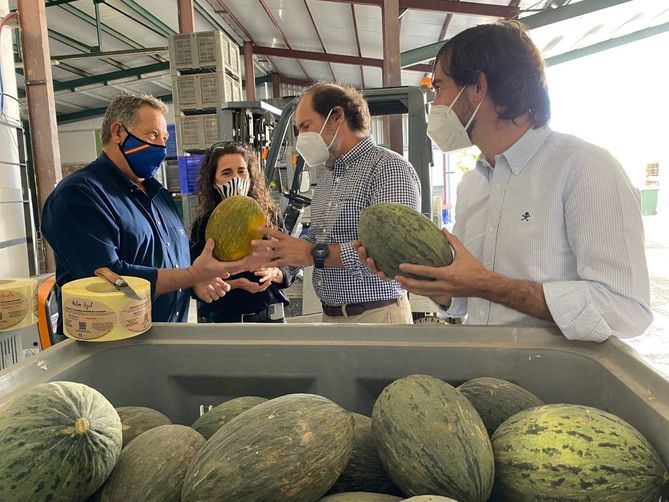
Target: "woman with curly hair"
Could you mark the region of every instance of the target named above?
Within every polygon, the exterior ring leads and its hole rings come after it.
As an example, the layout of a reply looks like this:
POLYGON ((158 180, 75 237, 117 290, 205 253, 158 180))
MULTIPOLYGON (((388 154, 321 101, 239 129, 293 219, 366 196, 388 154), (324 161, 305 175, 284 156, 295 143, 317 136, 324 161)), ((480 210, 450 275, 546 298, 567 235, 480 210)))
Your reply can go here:
MULTIPOLYGON (((235 142, 226 142, 213 144, 207 152, 200 169, 198 193, 198 206, 190 237, 191 256, 199 256, 206 244, 205 233, 208 220, 215 207, 224 199, 233 195, 249 196, 256 200, 264 210, 266 217, 266 224, 272 227, 283 229, 283 223, 279 208, 270 195, 265 185, 265 178, 258 165, 255 153, 243 144, 235 142)), ((283 307, 290 303, 282 290, 290 285, 294 279, 294 275, 287 266, 283 268, 268 268, 250 272, 244 272, 225 280, 232 288, 223 298, 214 297, 198 298, 198 322, 284 322, 283 307)))

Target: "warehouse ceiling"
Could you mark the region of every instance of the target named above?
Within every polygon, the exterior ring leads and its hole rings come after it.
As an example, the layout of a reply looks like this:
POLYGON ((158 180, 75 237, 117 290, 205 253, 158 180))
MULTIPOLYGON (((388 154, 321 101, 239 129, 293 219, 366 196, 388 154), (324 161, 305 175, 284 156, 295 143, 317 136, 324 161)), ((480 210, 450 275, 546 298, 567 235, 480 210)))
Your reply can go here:
MULTIPOLYGON (((171 84, 166 56, 167 36, 178 32, 177 0, 46 0, 46 6, 57 113, 61 123, 100 114, 113 96, 125 91, 144 91, 170 100, 171 84)), ((300 84, 321 80, 338 80, 369 88, 382 86, 382 71, 378 64, 383 57, 382 0, 195 0, 195 31, 223 30, 241 46, 245 40, 254 43, 256 80, 267 81, 273 73, 284 81, 300 84)), ((555 64, 669 30, 669 2, 662 0, 492 0, 481 1, 431 0, 400 0, 400 48, 402 52, 402 85, 417 85, 442 41, 469 27, 501 18, 519 18, 531 28, 531 35, 549 64, 555 64)), ((14 30, 19 95, 24 95, 17 30, 14 30)))

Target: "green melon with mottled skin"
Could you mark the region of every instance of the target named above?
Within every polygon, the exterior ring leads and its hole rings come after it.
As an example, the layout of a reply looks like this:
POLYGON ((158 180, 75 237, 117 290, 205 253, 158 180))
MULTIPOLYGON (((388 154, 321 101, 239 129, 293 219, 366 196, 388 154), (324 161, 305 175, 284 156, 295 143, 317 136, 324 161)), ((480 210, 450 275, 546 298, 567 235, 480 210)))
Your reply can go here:
POLYGON ((492 436, 496 429, 506 420, 520 411, 545 404, 542 400, 527 390, 511 382, 495 378, 483 377, 468 381, 457 388, 474 406, 482 419, 490 436, 492 436))
POLYGON ((207 442, 191 465, 185 478, 182 494, 182 502, 209 502, 224 501, 247 502, 262 500, 274 500, 288 502, 313 502, 323 496, 338 478, 350 458, 353 440, 353 419, 350 413, 324 397, 308 394, 291 394, 264 402, 242 413, 219 429, 207 442))
POLYGON ((482 420, 470 402, 452 386, 434 377, 423 375, 413 375, 395 381, 385 388, 374 405, 372 416, 372 428, 382 463, 397 486, 409 496, 428 494, 446 496, 465 502, 485 502, 491 493, 494 477, 494 462, 490 440, 482 420))
POLYGON ((197 419, 191 426, 206 438, 204 439, 208 439, 225 424, 243 412, 268 400, 266 398, 251 396, 244 396, 227 401, 213 408, 197 419))
POLYGON ((516 502, 533 501, 556 502, 580 501, 635 502, 657 502, 663 485, 669 480, 667 469, 658 454, 647 440, 628 423, 612 414, 590 407, 566 404, 551 404, 523 411, 513 416, 499 427, 492 438, 496 462, 496 492, 505 500, 516 502))
POLYGON ((179 502, 184 478, 188 468, 198 452, 205 445, 205 439, 196 431, 189 427, 181 425, 163 425, 151 429, 138 436, 123 449, 116 466, 103 488, 99 498, 100 502, 127 502, 131 501, 156 502, 179 502))
POLYGON ((429 495, 423 495, 421 496, 416 496, 406 499, 404 499, 400 502, 459 502, 451 498, 439 496, 429 495))
POLYGON ((96 492, 110 474, 116 463, 122 448, 121 420, 113 407, 102 394, 85 385, 71 382, 52 382, 39 385, 19 397, 0 413, 0 501, 59 502, 83 501, 96 492))
POLYGON ((371 418, 355 413, 351 413, 354 419, 353 446, 351 457, 345 469, 335 484, 331 489, 329 493, 360 492, 370 492, 378 494, 402 494, 390 478, 381 464, 376 445, 371 429, 371 418))
POLYGON ((319 502, 398 502, 402 500, 402 497, 386 494, 367 492, 348 492, 344 493, 339 493, 327 496, 319 500, 319 502))
POLYGON ((443 233, 429 218, 407 206, 395 203, 385 202, 365 208, 361 213, 358 228, 358 236, 361 243, 366 249, 368 256, 374 259, 377 268, 390 278, 400 275, 411 277, 416 277, 399 269, 400 263, 408 263, 438 267, 451 265, 453 258, 451 247, 443 233))
POLYGON ((135 438, 146 431, 158 426, 171 424, 171 420, 166 416, 160 412, 151 408, 136 406, 117 407, 116 410, 121 420, 123 435, 123 445, 124 447, 135 438))

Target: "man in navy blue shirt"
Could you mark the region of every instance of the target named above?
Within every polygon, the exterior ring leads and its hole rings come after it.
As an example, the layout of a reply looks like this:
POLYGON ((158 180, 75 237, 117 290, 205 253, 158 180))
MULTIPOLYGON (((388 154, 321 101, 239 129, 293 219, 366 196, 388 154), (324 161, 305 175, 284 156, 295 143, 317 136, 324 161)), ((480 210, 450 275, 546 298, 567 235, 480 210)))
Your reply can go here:
POLYGON ((236 273, 245 269, 243 261, 231 263, 220 262, 212 257, 213 241, 208 242, 202 254, 191 264, 188 237, 176 211, 171 194, 153 177, 166 155, 167 130, 165 118, 166 106, 151 95, 123 95, 114 99, 106 111, 102 128, 103 152, 100 157, 81 170, 63 179, 46 201, 42 217, 42 232, 55 252, 57 284, 61 287, 72 280, 93 276, 96 269, 106 266, 118 274, 144 278, 152 284, 152 321, 157 322, 185 322, 188 317, 188 307, 191 287, 203 301, 211 302, 224 295, 230 288, 223 280, 230 273, 236 273))

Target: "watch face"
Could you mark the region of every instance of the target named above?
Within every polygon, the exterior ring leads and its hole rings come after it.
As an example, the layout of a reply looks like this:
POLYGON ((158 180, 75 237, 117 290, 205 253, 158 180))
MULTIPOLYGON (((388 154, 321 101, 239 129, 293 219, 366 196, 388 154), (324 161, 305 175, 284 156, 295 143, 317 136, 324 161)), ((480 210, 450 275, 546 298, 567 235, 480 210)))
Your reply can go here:
POLYGON ((318 244, 314 246, 313 251, 313 256, 317 258, 324 258, 328 257, 329 253, 329 249, 327 245, 323 244, 318 244))

